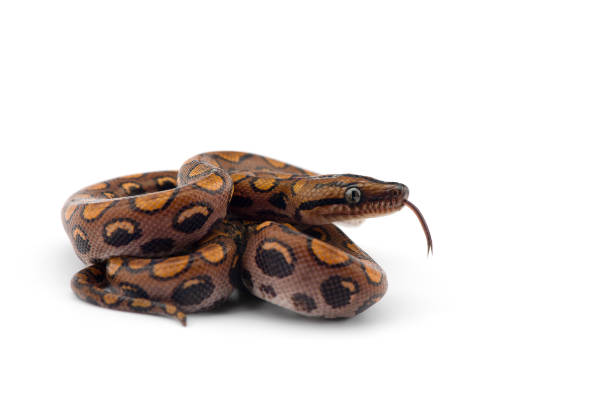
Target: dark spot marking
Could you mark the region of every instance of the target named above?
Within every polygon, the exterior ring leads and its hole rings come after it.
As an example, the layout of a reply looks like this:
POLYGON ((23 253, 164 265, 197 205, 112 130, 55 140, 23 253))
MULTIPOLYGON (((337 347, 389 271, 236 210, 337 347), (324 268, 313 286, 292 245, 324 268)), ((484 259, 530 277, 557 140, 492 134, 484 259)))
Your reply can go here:
POLYGON ((231 199, 231 205, 237 207, 243 208, 251 206, 253 204, 253 200, 247 197, 240 196, 234 195, 231 199))
POLYGON ((280 241, 273 239, 266 239, 260 243, 256 251, 256 255, 255 259, 258 266, 266 275, 281 278, 291 275, 295 267, 296 258, 291 248, 280 241))
POLYGON ((140 195, 145 193, 145 189, 138 183, 132 182, 128 182, 121 185, 121 186, 128 195, 140 195))
POLYGON ((172 300, 176 303, 182 306, 188 306, 197 305, 201 303, 213 293, 215 286, 212 281, 211 277, 207 275, 204 275, 199 277, 185 281, 175 289, 172 295, 172 300))
POLYGON ((380 296, 376 295, 374 295, 369 298, 356 310, 355 314, 357 314, 361 313, 369 308, 375 304, 380 298, 380 296))
POLYGON ((126 218, 117 218, 119 219, 114 219, 104 225, 103 236, 104 241, 109 245, 117 247, 124 246, 141 237, 142 231, 138 222, 134 220, 126 218))
POLYGON ((329 237, 328 233, 321 228, 316 226, 315 227, 311 227, 305 230, 304 232, 312 237, 313 237, 322 241, 327 242, 329 241, 329 237))
POLYGON ((171 179, 165 178, 158 178, 156 181, 157 186, 157 190, 160 191, 168 190, 176 187, 176 182, 169 180, 171 179))
POLYGON ((294 306, 296 310, 304 312, 310 312, 317 308, 315 301, 313 298, 303 293, 297 293, 292 295, 291 299, 294 306))
POLYGON ((173 248, 174 244, 174 240, 170 238, 155 238, 140 246, 143 253, 147 254, 154 253, 152 254, 159 253, 164 253, 169 251, 173 248))
POLYGON ((191 233, 201 228, 205 224, 213 210, 209 206, 204 203, 195 202, 184 207, 176 214, 173 220, 173 227, 177 230, 186 233, 191 233))
POLYGON ((75 239, 74 237, 75 244, 77 249, 80 253, 85 254, 89 252, 91 248, 89 241, 85 232, 80 229, 77 230, 81 233, 76 234, 75 239))
POLYGON ((345 306, 349 304, 351 300, 351 296, 360 290, 356 281, 350 278, 344 278, 337 275, 333 275, 322 283, 320 287, 321 292, 327 304, 333 308, 337 308, 345 306))
POLYGON ((265 297, 269 297, 271 298, 276 297, 277 294, 276 293, 273 286, 269 285, 262 285, 264 284, 260 285, 259 290, 263 293, 265 297))
POLYGON ((270 203, 277 208, 285 210, 287 203, 287 197, 284 193, 280 192, 282 193, 277 193, 272 196, 269 200, 270 203))
MULTIPOLYGON (((74 277, 84 276, 88 283, 97 284, 101 283, 105 281, 105 272, 101 270, 97 264, 87 268, 83 270, 74 277)), ((78 279, 77 282, 78 284, 78 279)))
POLYGON ((140 287, 134 284, 123 282, 119 286, 123 294, 126 296, 134 298, 142 298, 149 299, 148 293, 140 287))

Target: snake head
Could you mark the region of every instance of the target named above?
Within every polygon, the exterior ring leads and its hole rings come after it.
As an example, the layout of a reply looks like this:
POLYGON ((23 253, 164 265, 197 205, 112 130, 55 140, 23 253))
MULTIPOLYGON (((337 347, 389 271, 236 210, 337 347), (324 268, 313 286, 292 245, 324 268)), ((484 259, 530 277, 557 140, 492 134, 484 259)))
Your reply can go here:
POLYGON ((326 224, 341 221, 361 220, 361 219, 386 215, 398 211, 406 205, 416 214, 427 238, 428 252, 432 251, 432 242, 430 232, 423 216, 416 206, 408 200, 409 190, 404 184, 393 182, 386 182, 368 177, 349 174, 318 176, 305 179, 299 189, 300 203, 296 210, 295 218, 307 224, 326 224))
POLYGON ((408 188, 404 185, 399 183, 385 182, 367 177, 348 174, 341 175, 318 176, 307 179, 299 189, 300 203, 296 211, 296 217, 306 224, 325 224, 334 222, 367 218, 385 215, 396 211, 402 208, 408 196, 408 188))

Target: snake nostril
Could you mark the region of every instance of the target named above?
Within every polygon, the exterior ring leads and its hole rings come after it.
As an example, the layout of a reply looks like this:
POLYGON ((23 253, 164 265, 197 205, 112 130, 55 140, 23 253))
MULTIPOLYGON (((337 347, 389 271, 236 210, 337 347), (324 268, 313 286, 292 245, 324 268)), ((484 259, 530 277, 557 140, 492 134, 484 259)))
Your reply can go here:
POLYGON ((394 199, 403 198, 407 198, 408 196, 408 189, 404 184, 398 183, 393 183, 391 190, 391 197, 394 199))

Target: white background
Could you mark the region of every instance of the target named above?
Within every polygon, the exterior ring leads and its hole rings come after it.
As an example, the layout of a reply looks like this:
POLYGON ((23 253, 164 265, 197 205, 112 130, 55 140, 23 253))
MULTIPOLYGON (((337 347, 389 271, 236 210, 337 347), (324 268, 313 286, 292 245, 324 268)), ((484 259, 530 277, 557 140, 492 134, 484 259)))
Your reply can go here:
POLYGON ((612 403, 612 299, 610 149, 612 98, 612 14, 607 1, 244 1, 5 1, 0 2, 0 123, 2 179, 1 216, 1 338, 2 406, 154 406, 431 407, 610 407, 612 403), (141 171, 174 169, 194 153, 230 149, 260 153, 324 173, 352 172, 407 184, 430 225, 434 239, 435 255, 429 259, 417 219, 407 210, 346 231, 387 270, 390 286, 384 300, 363 314, 347 321, 313 321, 244 296, 219 312, 189 316, 187 329, 170 319, 104 310, 79 301, 68 288, 71 275, 81 268, 59 221, 62 202, 78 188, 107 178, 141 171))

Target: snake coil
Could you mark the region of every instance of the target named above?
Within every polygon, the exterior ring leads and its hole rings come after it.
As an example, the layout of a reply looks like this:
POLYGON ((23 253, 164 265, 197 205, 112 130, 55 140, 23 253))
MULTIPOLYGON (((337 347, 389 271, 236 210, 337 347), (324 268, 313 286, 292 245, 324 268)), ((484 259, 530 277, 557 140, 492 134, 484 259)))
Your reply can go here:
POLYGON ((224 303, 237 288, 244 288, 257 297, 303 315, 330 318, 350 317, 362 312, 380 300, 387 290, 387 278, 381 267, 339 229, 333 222, 384 215, 408 206, 417 214, 426 234, 430 250, 431 238, 423 216, 408 200, 408 188, 402 184, 382 182, 373 178, 349 174, 320 175, 277 160, 249 153, 223 151, 200 154, 186 161, 179 170, 136 174, 104 181, 85 188, 70 196, 62 210, 63 225, 79 258, 90 265, 75 274, 70 285, 79 298, 105 308, 170 316, 186 323, 186 314, 215 308, 224 303))

